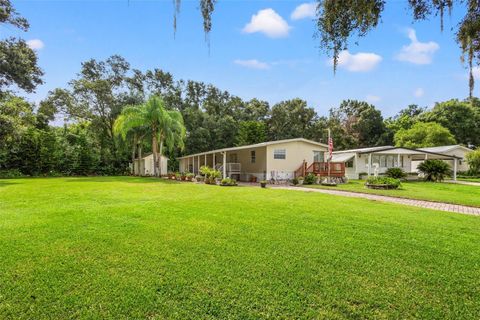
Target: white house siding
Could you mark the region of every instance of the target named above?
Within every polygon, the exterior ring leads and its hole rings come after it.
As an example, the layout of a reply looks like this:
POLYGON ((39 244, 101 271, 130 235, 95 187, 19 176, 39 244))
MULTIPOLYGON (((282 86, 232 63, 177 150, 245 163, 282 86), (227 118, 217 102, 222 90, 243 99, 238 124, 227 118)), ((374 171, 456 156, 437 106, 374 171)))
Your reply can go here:
POLYGON ((310 165, 314 160, 314 151, 319 151, 324 153, 328 150, 326 147, 303 141, 296 141, 294 142, 290 142, 267 145, 266 150, 266 179, 272 179, 271 172, 275 171, 277 178, 284 179, 290 179, 294 177, 294 173, 302 164, 304 160, 310 165), (285 149, 286 153, 286 159, 274 159, 274 149, 285 149))
MULTIPOLYGON (((458 160, 457 166, 457 170, 460 171, 468 171, 469 169, 468 162, 467 164, 466 158, 467 154, 471 151, 468 151, 460 147, 446 152, 443 154, 452 155, 462 158, 461 159, 463 160, 458 160)), ((445 160, 449 165, 453 168, 453 160, 445 160)))

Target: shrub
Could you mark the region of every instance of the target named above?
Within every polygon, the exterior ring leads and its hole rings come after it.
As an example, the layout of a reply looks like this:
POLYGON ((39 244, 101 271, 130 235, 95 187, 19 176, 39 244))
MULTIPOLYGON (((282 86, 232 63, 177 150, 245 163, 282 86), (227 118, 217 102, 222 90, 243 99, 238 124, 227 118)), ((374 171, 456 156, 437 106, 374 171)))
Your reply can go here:
POLYGON ((443 181, 445 177, 449 175, 451 171, 449 165, 445 162, 441 160, 434 159, 426 160, 419 165, 418 168, 419 171, 424 174, 426 181, 432 181, 434 182, 439 181, 443 181))
POLYGON ((402 179, 406 177, 408 175, 400 168, 388 168, 386 172, 385 173, 386 176, 391 178, 398 179, 402 179))
POLYGON ((294 185, 298 185, 299 181, 299 179, 297 178, 293 178, 292 181, 293 186, 294 185))
POLYGON ((315 175, 311 173, 309 173, 309 174, 305 176, 304 180, 304 184, 308 185, 315 184, 317 179, 315 175))
POLYGON ((385 186, 388 188, 397 189, 401 184, 400 180, 395 178, 387 177, 369 177, 366 182, 367 185, 378 186, 385 186))
POLYGON ((480 148, 479 148, 474 151, 467 154, 466 158, 469 166, 469 175, 475 175, 480 174, 480 148))
POLYGON ((21 170, 15 169, 8 169, 6 170, 0 170, 0 178, 17 178, 25 176, 19 171, 21 170))
POLYGON ((223 179, 222 179, 220 184, 223 186, 236 186, 237 184, 235 179, 229 178, 228 177, 223 179))

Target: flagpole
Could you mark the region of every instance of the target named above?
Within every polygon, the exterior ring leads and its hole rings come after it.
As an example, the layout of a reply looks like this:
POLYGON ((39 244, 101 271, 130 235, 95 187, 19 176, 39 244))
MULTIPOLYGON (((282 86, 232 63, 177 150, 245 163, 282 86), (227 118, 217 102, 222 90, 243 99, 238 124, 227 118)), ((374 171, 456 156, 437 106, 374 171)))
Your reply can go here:
POLYGON ((330 174, 330 164, 332 156, 330 148, 331 148, 330 146, 332 142, 331 139, 331 132, 329 127, 328 130, 328 135, 329 151, 329 156, 327 164, 328 166, 328 183, 332 182, 331 181, 330 174))

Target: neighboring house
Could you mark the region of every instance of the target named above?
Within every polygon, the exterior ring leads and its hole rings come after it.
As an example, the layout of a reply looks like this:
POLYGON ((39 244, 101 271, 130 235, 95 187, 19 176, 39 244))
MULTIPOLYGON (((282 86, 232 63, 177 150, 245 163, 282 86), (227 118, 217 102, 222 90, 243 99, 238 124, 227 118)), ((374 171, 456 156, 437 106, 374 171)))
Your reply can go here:
MULTIPOLYGON (((448 146, 444 146, 424 148, 420 148, 419 150, 427 151, 432 152, 455 156, 460 158, 458 162, 458 171, 464 172, 469 170, 469 166, 466 160, 466 155, 474 150, 460 145, 450 145, 448 146)), ((449 164, 453 167, 452 160, 446 160, 449 164)))
MULTIPOLYGON (((153 176, 154 174, 154 167, 153 154, 148 154, 140 160, 138 159, 135 160, 133 173, 134 175, 145 176, 153 176)), ((161 160, 160 164, 161 168, 161 172, 162 176, 167 174, 168 162, 168 158, 164 156, 161 156, 161 160)))
POLYGON ((242 181, 247 181, 267 179, 289 179, 293 178, 296 170, 300 167, 304 165, 304 161, 308 163, 319 162, 324 162, 325 154, 328 148, 327 145, 313 141, 301 138, 267 142, 256 144, 215 150, 184 156, 179 158, 180 171, 198 174, 201 166, 206 165, 210 167, 214 167, 221 172, 224 177, 232 177, 242 181))
POLYGON ((385 173, 388 168, 398 167, 403 169, 405 173, 416 173, 417 169, 416 163, 422 162, 427 159, 438 159, 448 161, 451 163, 454 174, 454 179, 456 179, 456 174, 458 170, 459 164, 462 158, 454 154, 447 154, 425 150, 388 146, 346 150, 344 151, 337 151, 333 153, 332 162, 345 162, 345 175, 351 179, 358 179, 361 173, 365 173, 368 175, 373 175, 377 169, 379 174, 385 173))

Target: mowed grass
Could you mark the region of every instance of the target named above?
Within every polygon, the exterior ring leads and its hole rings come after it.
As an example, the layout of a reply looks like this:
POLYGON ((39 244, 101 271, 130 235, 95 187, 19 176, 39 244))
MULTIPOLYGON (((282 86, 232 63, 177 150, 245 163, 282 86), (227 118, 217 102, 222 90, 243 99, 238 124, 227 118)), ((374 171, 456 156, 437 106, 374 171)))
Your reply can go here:
POLYGON ((312 193, 244 187, 223 187, 161 181, 151 178, 65 178, 0 180, 0 319, 299 319, 424 318, 474 319, 480 316, 480 218, 397 205, 312 193))
POLYGON ((305 187, 340 190, 367 193, 406 198, 441 202, 471 206, 480 207, 480 186, 465 185, 443 182, 445 183, 437 183, 420 181, 402 182, 401 188, 394 190, 383 190, 371 189, 365 188, 365 180, 351 180, 345 184, 340 184, 335 187, 318 185, 304 185, 305 187))

